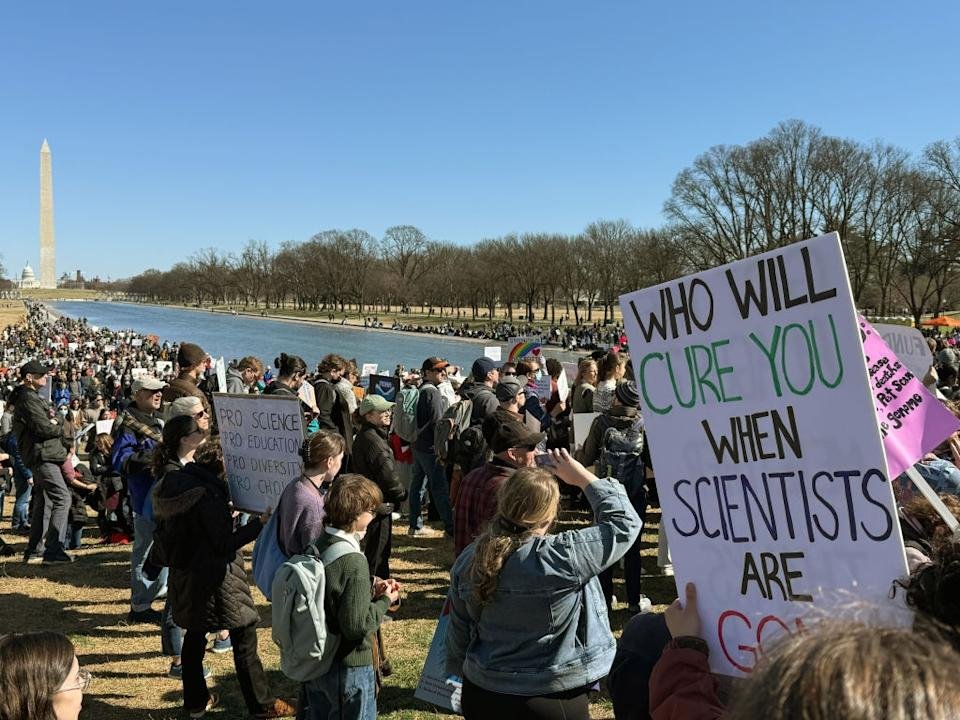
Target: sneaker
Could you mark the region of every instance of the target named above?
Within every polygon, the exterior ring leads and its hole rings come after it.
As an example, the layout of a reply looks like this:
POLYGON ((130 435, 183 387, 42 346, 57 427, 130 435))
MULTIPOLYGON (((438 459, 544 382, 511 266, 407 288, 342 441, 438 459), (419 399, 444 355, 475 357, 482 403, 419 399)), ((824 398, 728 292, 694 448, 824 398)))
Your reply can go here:
MULTIPOLYGON (((182 679, 183 669, 181 664, 175 664, 171 663, 168 673, 169 678, 182 679)), ((203 667, 203 678, 207 679, 211 677, 212 673, 211 669, 205 665, 203 667)))
POLYGON ((438 533, 431 528, 425 526, 420 528, 410 528, 408 531, 408 536, 415 537, 437 537, 438 533))
POLYGON ((64 564, 68 564, 73 562, 75 558, 62 551, 50 556, 42 556, 42 565, 64 564))
POLYGON ((35 553, 29 553, 24 555, 22 562, 26 564, 40 564, 42 561, 42 555, 34 552, 35 553))
POLYGON ((193 711, 188 711, 189 718, 193 719, 198 718, 202 718, 206 716, 207 711, 211 710, 219 705, 219 697, 214 694, 210 694, 209 698, 204 709, 193 711))
POLYGON ((645 595, 641 595, 638 603, 631 603, 628 607, 628 611, 633 614, 648 613, 652 608, 652 602, 645 595))
POLYGON ((221 639, 218 637, 215 638, 213 643, 212 652, 218 654, 226 653, 232 651, 232 642, 229 636, 227 638, 221 639))
POLYGON ((130 610, 127 617, 128 622, 138 624, 153 624, 160 625, 162 621, 162 613, 151 608, 139 611, 130 610))
POLYGON ((276 699, 270 706, 261 712, 251 716, 257 720, 275 718, 295 717, 297 713, 296 708, 285 701, 281 699, 276 699))

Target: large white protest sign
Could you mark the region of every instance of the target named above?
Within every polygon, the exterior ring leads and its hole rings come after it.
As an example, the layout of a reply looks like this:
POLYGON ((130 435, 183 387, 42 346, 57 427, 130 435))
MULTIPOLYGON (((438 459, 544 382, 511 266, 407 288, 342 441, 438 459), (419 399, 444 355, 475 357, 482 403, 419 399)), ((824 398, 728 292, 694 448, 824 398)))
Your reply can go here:
POLYGON ((299 451, 304 437, 303 422, 299 398, 276 395, 233 395, 213 393, 213 401, 219 427, 230 493, 236 508, 260 513, 268 507, 276 508, 285 486, 300 475, 302 467, 299 451))
POLYGON ((794 632, 817 617, 850 612, 851 601, 871 603, 871 618, 900 619, 887 597, 894 579, 906 573, 905 555, 839 238, 834 233, 623 296, 621 301, 650 444, 678 587, 696 582, 703 630, 714 671, 735 675, 748 673, 777 634, 794 632))
POLYGON ((163 377, 167 375, 172 373, 173 369, 173 362, 168 360, 156 360, 155 365, 156 371, 159 377, 163 377))
POLYGON ((872 326, 880 335, 886 344, 903 364, 904 364, 921 382, 933 363, 933 356, 922 333, 915 328, 901 325, 876 324, 872 326))
POLYGON ((573 451, 576 452, 582 448, 588 435, 594 420, 600 413, 571 413, 573 432, 573 451))
POLYGON ((500 362, 502 357, 502 348, 499 346, 488 346, 484 348, 484 356, 490 359, 495 362, 500 362))

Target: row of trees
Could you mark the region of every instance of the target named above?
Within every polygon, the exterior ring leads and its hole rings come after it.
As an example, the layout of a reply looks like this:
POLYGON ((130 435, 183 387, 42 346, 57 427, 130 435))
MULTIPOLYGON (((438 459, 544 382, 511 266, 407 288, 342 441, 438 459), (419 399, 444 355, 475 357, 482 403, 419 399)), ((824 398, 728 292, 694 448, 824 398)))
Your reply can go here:
POLYGON ((624 220, 598 220, 576 235, 538 233, 512 234, 462 246, 430 239, 415 226, 393 226, 378 238, 362 230, 326 230, 303 242, 286 243, 274 252, 261 241, 250 241, 238 254, 207 248, 165 272, 150 269, 125 284, 128 293, 150 300, 321 310, 356 308, 361 314, 407 307, 466 309, 468 318, 491 316, 497 306, 555 322, 558 308, 573 320, 610 320, 620 294, 836 229, 842 237, 855 302, 883 316, 906 310, 915 317, 956 302, 960 240, 960 140, 932 143, 918 159, 891 145, 831 137, 800 121, 782 122, 766 136, 742 146, 716 146, 678 174, 664 209, 667 224, 657 229, 637 229, 624 220))

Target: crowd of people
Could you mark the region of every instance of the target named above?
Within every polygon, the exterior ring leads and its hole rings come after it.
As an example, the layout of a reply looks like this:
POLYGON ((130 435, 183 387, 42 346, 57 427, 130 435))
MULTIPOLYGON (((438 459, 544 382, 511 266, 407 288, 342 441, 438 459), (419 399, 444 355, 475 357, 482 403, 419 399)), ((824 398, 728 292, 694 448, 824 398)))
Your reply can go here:
MULTIPOLYGON (((445 659, 448 685, 460 688, 464 717, 589 718, 591 697, 605 681, 618 720, 638 718, 950 718, 956 705, 950 669, 960 657, 960 614, 952 583, 960 574, 960 553, 943 519, 918 495, 898 509, 912 574, 896 585, 917 615, 912 630, 822 625, 777 644, 749 679, 735 684, 711 675, 693 585, 664 613, 654 613, 642 587, 640 534, 658 492, 632 367, 615 329, 580 338, 600 347, 580 360, 568 391, 561 363, 537 356, 503 364, 481 356, 461 375, 442 357, 427 357, 416 371, 399 372, 395 397, 362 387, 355 362, 330 352, 313 371, 300 357, 279 352, 270 371, 253 355, 231 362, 225 388, 219 387, 207 353, 195 343, 164 344, 153 338, 51 316, 43 306, 30 305, 26 322, 3 331, 1 459, 15 496, 11 530, 25 535, 24 563, 71 564, 93 514, 101 543, 131 543, 129 622, 156 625, 170 675, 182 681, 184 710, 190 718, 203 717, 220 702, 208 689, 205 651, 232 652, 240 692, 250 717, 375 718, 378 688, 391 672, 379 629, 397 613, 405 586, 391 571, 393 537, 404 528, 410 536, 435 538, 453 549, 445 659), (214 391, 296 397, 307 432, 299 451, 302 473, 287 485, 275 506, 255 515, 233 508, 214 411, 214 391), (277 697, 260 660, 256 628, 259 620, 242 549, 252 543, 254 580, 271 603, 273 637, 281 651, 281 670, 300 687, 297 699, 277 697), (591 521, 557 533, 562 504, 589 513, 591 521), (610 630, 610 612, 630 613, 619 642, 610 630), (596 412, 583 438, 573 435, 574 416, 596 412), (623 572, 625 598, 617 599, 613 574, 623 572)), ((0 720, 76 719, 90 680, 68 639, 54 632, 12 633, 0 638, 0 720)), ((952 437, 917 465, 951 509, 960 511, 960 440, 952 437)), ((927 382, 952 395, 950 337, 938 352, 927 382)), ((658 538, 658 567, 671 574, 666 536, 658 538)))

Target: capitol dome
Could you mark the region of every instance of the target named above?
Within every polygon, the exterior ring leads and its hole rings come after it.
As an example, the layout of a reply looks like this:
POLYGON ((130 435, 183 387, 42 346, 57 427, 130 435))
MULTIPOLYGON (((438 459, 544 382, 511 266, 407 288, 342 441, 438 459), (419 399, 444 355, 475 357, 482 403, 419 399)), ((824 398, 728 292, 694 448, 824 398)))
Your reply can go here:
POLYGON ((39 287, 39 283, 36 279, 33 269, 27 263, 22 271, 19 286, 23 289, 31 289, 39 287))

